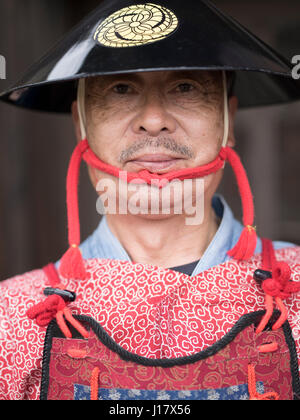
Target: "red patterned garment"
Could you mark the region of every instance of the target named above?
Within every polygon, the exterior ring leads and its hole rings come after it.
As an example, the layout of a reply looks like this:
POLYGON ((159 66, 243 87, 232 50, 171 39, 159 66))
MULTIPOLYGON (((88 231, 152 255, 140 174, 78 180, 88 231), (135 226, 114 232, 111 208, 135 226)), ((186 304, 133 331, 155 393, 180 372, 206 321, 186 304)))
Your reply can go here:
POLYGON ((223 338, 201 352, 186 357, 167 359, 145 358, 126 351, 115 343, 94 319, 83 316, 76 317, 90 331, 87 338, 73 336, 71 340, 61 336, 59 326, 53 320, 47 331, 43 357, 43 372, 41 394, 41 400, 207 400, 288 400, 299 399, 300 387, 298 368, 290 328, 287 324, 275 331, 267 330, 260 334, 255 332, 255 322, 260 318, 262 310, 243 316, 223 338), (266 349, 266 343, 272 343, 272 348, 266 349))
MULTIPOLYGON (((191 277, 174 271, 153 266, 113 260, 90 259, 84 262, 89 277, 83 281, 60 279, 64 288, 76 292, 77 300, 68 306, 73 314, 89 316, 99 323, 113 340, 126 350, 141 356, 154 359, 177 358, 192 355, 210 346, 227 334, 243 315, 264 309, 264 293, 253 277, 254 270, 260 268, 262 260, 261 255, 256 255, 246 262, 231 260, 191 277)), ((0 399, 38 399, 40 395, 42 357, 46 328, 41 328, 26 316, 26 312, 34 305, 44 300, 43 290, 50 285, 48 278, 43 270, 36 270, 2 282, 0 286, 0 338, 1 342, 0 365, 0 399)), ((300 353, 300 306, 299 297, 295 295, 285 301, 288 312, 288 319, 296 345, 299 360, 300 353)), ((292 270, 291 280, 296 282, 300 280, 300 246, 275 251, 277 260, 286 262, 292 270)))

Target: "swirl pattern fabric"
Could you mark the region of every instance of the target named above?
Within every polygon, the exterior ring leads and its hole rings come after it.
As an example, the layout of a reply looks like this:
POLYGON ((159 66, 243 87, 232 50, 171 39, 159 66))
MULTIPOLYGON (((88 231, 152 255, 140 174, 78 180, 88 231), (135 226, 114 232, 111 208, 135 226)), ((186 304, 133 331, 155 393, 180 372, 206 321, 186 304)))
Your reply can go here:
MULTIPOLYGON (((242 315, 255 311, 264 309, 264 294, 253 278, 254 271, 261 266, 261 255, 256 255, 246 262, 231 260, 192 277, 174 271, 153 266, 113 260, 90 259, 84 262, 88 277, 84 280, 68 280, 61 277, 61 282, 66 289, 76 292, 77 300, 69 306, 73 314, 90 316, 100 323, 110 336, 125 349, 142 356, 150 358, 166 358, 186 356, 200 351, 211 345, 227 333, 242 315)), ((1 342, 0 365, 0 399, 38 399, 40 389, 42 352, 45 336, 45 328, 41 328, 26 317, 26 311, 32 306, 44 300, 43 290, 50 285, 44 270, 35 270, 0 283, 0 338, 1 342)), ((299 281, 300 271, 300 246, 276 250, 276 258, 289 264, 292 271, 292 280, 299 281)), ((291 326, 299 358, 300 352, 300 302, 298 296, 286 300, 291 326)))

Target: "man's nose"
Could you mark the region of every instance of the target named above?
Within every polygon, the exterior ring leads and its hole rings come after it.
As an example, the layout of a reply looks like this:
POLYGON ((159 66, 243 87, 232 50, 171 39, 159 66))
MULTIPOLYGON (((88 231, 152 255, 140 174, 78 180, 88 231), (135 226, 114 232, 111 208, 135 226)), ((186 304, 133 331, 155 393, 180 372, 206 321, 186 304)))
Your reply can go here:
POLYGON ((176 128, 176 121, 174 117, 169 113, 168 107, 162 96, 159 92, 153 92, 153 91, 142 97, 138 112, 133 121, 133 131, 138 134, 146 134, 153 137, 157 136, 163 132, 165 134, 174 132, 176 128))

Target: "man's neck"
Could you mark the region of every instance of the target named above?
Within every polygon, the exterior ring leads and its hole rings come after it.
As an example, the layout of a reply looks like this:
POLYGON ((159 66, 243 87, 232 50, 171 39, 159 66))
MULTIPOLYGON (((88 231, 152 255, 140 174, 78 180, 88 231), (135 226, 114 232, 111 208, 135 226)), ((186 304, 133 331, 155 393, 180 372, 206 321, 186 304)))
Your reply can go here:
POLYGON ((110 229, 120 242, 133 262, 155 265, 167 268, 173 267, 189 263, 200 259, 204 253, 217 231, 220 221, 216 215, 214 209, 210 206, 204 213, 204 219, 202 224, 193 226, 187 225, 185 215, 175 215, 162 219, 152 219, 131 215, 106 215, 107 222, 110 229))

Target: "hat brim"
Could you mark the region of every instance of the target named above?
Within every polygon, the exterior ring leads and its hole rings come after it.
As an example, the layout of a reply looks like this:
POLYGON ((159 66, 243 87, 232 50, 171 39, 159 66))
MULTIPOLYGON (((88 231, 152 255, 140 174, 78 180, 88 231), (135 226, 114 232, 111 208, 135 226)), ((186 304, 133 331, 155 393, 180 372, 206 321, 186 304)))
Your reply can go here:
POLYGON ((184 0, 160 0, 161 7, 169 9, 178 19, 178 25, 174 31, 158 41, 125 48, 103 46, 94 38, 99 24, 121 8, 154 5, 136 0, 121 0, 115 1, 107 0, 81 22, 27 72, 18 83, 0 95, 0 99, 18 106, 34 110, 64 113, 70 112, 72 103, 76 98, 76 81, 81 78, 103 75, 134 72, 172 70, 227 70, 236 72, 236 79, 233 93, 238 97, 240 108, 286 103, 300 99, 300 80, 292 79, 292 65, 287 60, 229 16, 225 15, 206 0, 184 0))

